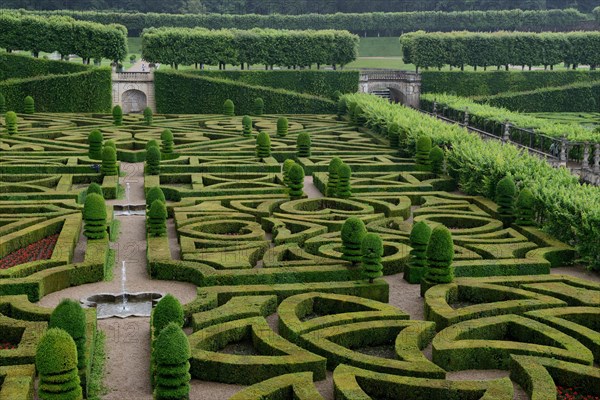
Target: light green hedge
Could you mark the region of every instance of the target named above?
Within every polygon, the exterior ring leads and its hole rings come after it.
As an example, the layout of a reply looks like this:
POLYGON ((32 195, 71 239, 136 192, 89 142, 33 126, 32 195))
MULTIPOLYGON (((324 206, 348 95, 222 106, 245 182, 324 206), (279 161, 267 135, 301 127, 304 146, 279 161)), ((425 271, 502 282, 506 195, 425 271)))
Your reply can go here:
POLYGON ((6 53, 0 53, 0 81, 13 78, 19 79, 39 76, 44 75, 60 75, 86 71, 90 68, 82 64, 33 58, 29 56, 6 53))

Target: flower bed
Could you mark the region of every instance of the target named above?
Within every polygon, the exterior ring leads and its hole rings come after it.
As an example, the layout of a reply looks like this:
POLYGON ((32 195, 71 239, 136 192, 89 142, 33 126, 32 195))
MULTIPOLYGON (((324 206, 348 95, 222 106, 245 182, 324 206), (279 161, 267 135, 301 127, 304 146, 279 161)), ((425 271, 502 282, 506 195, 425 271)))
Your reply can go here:
POLYGON ((0 350, 7 350, 16 349, 18 346, 18 344, 16 344, 2 340, 0 342, 0 350))
POLYGON ((26 247, 13 252, 9 254, 0 260, 0 269, 7 269, 14 266, 34 261, 50 259, 59 236, 59 234, 55 234, 47 237, 37 242, 31 244, 26 247))
POLYGON ((582 387, 567 387, 557 386, 557 400, 600 400, 599 396, 585 394, 585 389, 582 387))

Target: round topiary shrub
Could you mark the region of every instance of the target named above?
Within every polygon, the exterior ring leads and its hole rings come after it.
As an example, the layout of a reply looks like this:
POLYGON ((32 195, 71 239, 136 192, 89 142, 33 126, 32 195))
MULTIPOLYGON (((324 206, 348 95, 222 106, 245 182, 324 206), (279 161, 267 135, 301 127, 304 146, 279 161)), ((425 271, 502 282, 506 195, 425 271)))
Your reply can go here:
POLYGON ((82 389, 80 385, 80 380, 77 367, 77 348, 75 343, 71 336, 62 329, 54 328, 48 330, 42 337, 36 349, 35 362, 39 375, 38 398, 41 400, 55 400, 59 399, 70 400, 79 400, 83 399, 82 389))
POLYGON ((48 326, 50 328, 59 328, 65 330, 73 339, 76 345, 78 362, 77 366, 80 371, 86 368, 86 316, 84 311, 79 302, 69 299, 63 299, 53 311, 51 314, 48 326))
POLYGON ((252 119, 251 117, 246 115, 242 119, 242 127, 243 127, 242 131, 242 135, 245 137, 250 137, 252 133, 252 119))
POLYGON ((104 147, 111 147, 116 150, 116 145, 114 141, 115 140, 108 140, 104 143, 104 147))
POLYGON ((362 272, 364 277, 372 283, 374 279, 383 275, 383 267, 381 260, 383 253, 383 244, 381 238, 376 233, 366 233, 363 238, 361 243, 362 265, 362 272))
POLYGON ((145 148, 146 152, 150 147, 159 147, 157 140, 153 139, 151 140, 150 140, 146 143, 145 148))
POLYGON ((174 139, 172 131, 168 129, 165 129, 161 134, 162 149, 162 153, 167 154, 172 154, 173 152, 174 139))
POLYGON ((411 283, 419 283, 425 272, 425 269, 427 265, 427 248, 430 238, 432 230, 426 222, 420 221, 413 225, 410 236, 410 244, 411 250, 408 265, 404 272, 404 279, 411 283))
POLYGON ((436 145, 431 149, 429 158, 432 168, 432 172, 439 175, 444 173, 444 161, 445 157, 444 152, 440 147, 436 145))
POLYGON ((223 114, 227 116, 234 116, 235 114, 235 106, 232 100, 228 99, 224 102, 223 107, 223 114))
POLYGON ((154 393, 154 399, 159 400, 189 399, 190 384, 191 376, 189 372, 190 366, 189 360, 191 356, 189 341, 182 328, 175 323, 170 323, 161 332, 156 339, 154 359, 155 363, 155 381, 156 385, 154 393))
POLYGON ((12 111, 8 111, 5 116, 6 132, 11 135, 14 134, 18 134, 17 115, 16 113, 12 111))
POLYGON ((117 157, 115 148, 109 145, 104 145, 102 152, 102 162, 100 171, 102 175, 107 176, 114 176, 118 175, 117 161, 117 157))
POLYGON ((183 308, 177 298, 170 294, 167 294, 158 302, 152 313, 151 323, 154 330, 153 334, 156 338, 169 323, 176 323, 178 327, 183 327, 184 323, 184 313, 183 308))
POLYGON ((264 100, 261 98, 256 98, 254 102, 254 108, 253 106, 254 111, 254 115, 258 116, 263 115, 264 111, 264 100))
POLYGON ((87 189, 86 195, 95 194, 97 194, 101 196, 104 196, 102 188, 100 185, 94 182, 90 184, 87 189))
POLYGON ((425 275, 422 281, 422 295, 429 288, 437 284, 443 284, 452 282, 454 278, 454 271, 452 265, 454 254, 454 247, 451 233, 443 224, 433 228, 427 248, 427 266, 425 275))
POLYGON ((337 105, 337 119, 341 121, 348 111, 346 99, 343 97, 338 100, 337 105))
POLYGON ((161 154, 159 148, 155 146, 151 146, 151 147, 147 149, 146 156, 146 173, 149 175, 160 175, 160 168, 161 154))
POLYGON ((291 198, 299 198, 304 195, 303 190, 305 174, 304 170, 301 165, 295 163, 290 169, 289 174, 289 194, 291 198))
POLYGON ((265 132, 261 132, 257 135, 256 142, 256 156, 260 159, 268 158, 271 154, 271 142, 269 134, 265 132))
POLYGON ((277 136, 282 137, 283 137, 287 136, 288 132, 289 123, 287 118, 285 117, 279 117, 277 121, 277 136))
POLYGON ((113 107, 112 111, 113 121, 115 126, 121 126, 123 122, 123 113, 122 108, 118 105, 117 105, 113 107))
POLYGON ((328 166, 328 179, 326 193, 327 197, 336 197, 337 195, 336 191, 338 186, 339 178, 339 169, 343 162, 339 157, 335 157, 331 159, 331 160, 328 166))
POLYGON ((516 205, 516 219, 515 224, 523 226, 531 226, 535 225, 534 219, 535 215, 534 211, 535 203, 535 199, 530 189, 524 187, 520 192, 517 198, 516 205))
POLYGON ((93 193, 87 195, 85 201, 83 211, 83 218, 85 223, 84 228, 84 235, 90 240, 103 239, 107 236, 106 221, 107 215, 105 201, 101 195, 93 193))
POLYGON ((153 112, 151 108, 150 107, 146 107, 143 112, 145 126, 151 126, 153 122, 153 112))
POLYGON ((151 206, 155 200, 158 200, 166 204, 166 199, 164 193, 160 187, 156 186, 149 189, 146 196, 146 205, 149 210, 151 206))
POLYGON ((349 217, 344 223, 341 228, 342 250, 342 259, 349 261, 355 264, 362 260, 362 253, 361 249, 362 241, 367 232, 364 222, 360 219, 356 217, 349 217))
POLYGON ((416 164, 419 165, 426 165, 424 166, 430 165, 430 160, 429 156, 432 148, 432 142, 430 136, 420 136, 417 141, 416 146, 416 164))
POLYGON ((28 96, 24 98, 24 113, 27 114, 34 114, 35 112, 35 102, 33 98, 34 97, 28 96))
POLYGON ((399 134, 400 128, 399 124, 394 122, 389 125, 388 130, 388 137, 390 141, 390 146, 393 148, 398 148, 399 146, 399 134))
POLYGON ((103 137, 102 133, 98 130, 92 130, 88 136, 89 152, 89 158, 95 160, 102 160, 102 147, 103 137))
POLYGON ((289 172, 291 168, 295 163, 295 161, 291 159, 286 159, 283 164, 283 183, 287 186, 289 187, 290 182, 289 177, 289 172))
POLYGON ((151 205, 150 209, 148 212, 148 232, 149 236, 154 237, 160 237, 166 235, 166 222, 168 215, 165 203, 160 200, 154 200, 151 205))
POLYGON ((496 202, 498 205, 498 210, 499 218, 503 223, 505 228, 507 227, 513 222, 515 214, 515 210, 514 206, 516 193, 516 186, 512 177, 506 176, 497 183, 496 190, 496 202))
POLYGON ((0 114, 4 114, 6 111, 6 100, 3 94, 1 92, 0 95, 0 114))
POLYGON ((311 155, 311 138, 309 134, 305 132, 302 132, 298 135, 297 140, 297 156, 298 158, 305 157, 310 157, 311 155))
POLYGON ((336 190, 336 196, 343 199, 351 197, 351 186, 350 182, 351 176, 351 171, 350 167, 346 164, 342 163, 338 170, 339 179, 338 184, 336 190))

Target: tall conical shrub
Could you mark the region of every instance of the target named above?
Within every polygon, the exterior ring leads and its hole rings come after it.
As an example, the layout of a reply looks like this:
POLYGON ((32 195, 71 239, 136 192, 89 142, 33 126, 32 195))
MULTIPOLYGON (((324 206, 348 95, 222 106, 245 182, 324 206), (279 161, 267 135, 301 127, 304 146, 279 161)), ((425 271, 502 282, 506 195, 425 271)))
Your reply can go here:
POLYGON ((295 164, 290 168, 289 175, 289 194, 291 198, 299 198, 304 195, 303 191, 304 183, 305 172, 301 165, 295 164))
POLYGON ((149 236, 154 237, 166 236, 166 221, 168 216, 166 207, 165 203, 160 200, 154 200, 148 212, 148 232, 149 236))
POLYGON ((388 136, 390 143, 390 147, 394 148, 398 148, 399 146, 399 133, 400 129, 399 124, 394 122, 389 125, 388 130, 388 136))
POLYGON ((168 129, 165 129, 161 134, 162 153, 167 154, 172 154, 173 152, 174 139, 172 131, 168 129))
POLYGON ((58 305, 51 314, 48 326, 50 328, 59 328, 64 330, 74 339, 77 349, 77 355, 78 361, 77 366, 80 371, 86 368, 86 324, 86 315, 80 303, 71 299, 64 298, 58 305))
POLYGON ((245 137, 250 137, 252 133, 252 119, 251 117, 246 115, 242 119, 242 135, 245 137))
POLYGON ((362 263, 362 272, 364 277, 372 283, 374 279, 383 275, 383 265, 381 264, 381 260, 383 253, 383 244, 381 238, 376 233, 367 233, 363 238, 361 245, 362 263))
POLYGON ((103 192, 102 187, 98 184, 94 182, 90 184, 87 189, 86 195, 93 194, 97 194, 101 196, 103 196, 103 192))
POLYGON ((423 295, 432 286, 439 284, 451 283, 454 278, 454 270, 452 264, 454 256, 454 247, 451 232, 444 225, 439 225, 433 229, 430 238, 427 249, 427 266, 425 275, 422 280, 421 285, 421 294, 423 295))
POLYGON ((146 197, 146 204, 148 211, 155 200, 159 200, 166 204, 166 199, 164 193, 160 187, 156 186, 149 189, 147 194, 146 197))
POLYGON ((535 215, 534 213, 535 199, 530 189, 524 187, 520 192, 517 198, 516 205, 516 219, 515 224, 523 226, 530 226, 535 225, 534 219, 535 215))
POLYGON ((153 309, 151 321, 155 337, 157 337, 160 333, 169 323, 173 322, 177 323, 178 326, 183 327, 184 323, 184 313, 182 305, 177 298, 170 294, 167 294, 159 301, 154 309, 153 309))
POLYGON ((228 99, 224 102, 223 107, 223 114, 227 116, 234 116, 235 114, 235 106, 232 100, 228 99))
POLYGON ((258 116, 263 115, 264 111, 264 102, 262 98, 256 98, 254 102, 254 115, 258 116))
POLYGON ((24 98, 24 113, 27 114, 34 114, 35 112, 35 102, 33 98, 34 97, 28 96, 24 98))
POLYGON ((421 221, 414 224, 410 235, 410 245, 411 249, 410 254, 410 258, 407 266, 404 271, 404 279, 410 283, 416 284, 420 282, 425 272, 427 264, 427 248, 431 235, 432 230, 426 222, 421 221))
POLYGON ((432 142, 430 136, 420 136, 417 141, 416 146, 416 165, 430 165, 430 160, 429 156, 432 148, 432 142))
POLYGON ((516 187, 514 181, 509 175, 500 180, 496 187, 496 202, 498 205, 498 210, 499 218, 503 223, 505 228, 507 227, 513 222, 515 214, 515 210, 514 206, 516 193, 516 187))
POLYGON ((161 400, 188 399, 189 397, 191 376, 189 372, 190 366, 189 360, 191 356, 189 341, 182 328, 175 323, 170 323, 161 331, 156 340, 154 360, 156 366, 155 371, 156 375, 155 382, 154 399, 161 400))
POLYGON ((343 97, 338 100, 337 105, 337 118, 338 120, 342 120, 348 111, 347 107, 347 103, 346 99, 343 97))
POLYGON ((16 113, 12 111, 8 111, 5 116, 6 132, 11 135, 19 133, 18 132, 17 115, 16 113))
POLYGON ((105 145, 102 151, 102 155, 101 174, 105 176, 114 176, 118 175, 117 161, 117 157, 115 148, 109 145, 105 145))
POLYGON ((282 137, 283 137, 287 136, 288 132, 289 123, 287 118, 285 117, 279 117, 277 121, 277 136, 282 137))
POLYGON ((3 94, 1 92, 0 95, 0 114, 4 114, 6 111, 6 100, 3 94))
POLYGON ((350 182, 351 176, 351 171, 350 167, 346 164, 342 163, 338 170, 339 179, 338 184, 336 190, 336 196, 343 199, 351 197, 351 186, 350 182))
POLYGON ((256 142, 256 156, 261 159, 270 157, 271 153, 271 143, 270 136, 265 132, 261 132, 257 135, 256 142))
POLYGON ((71 336, 62 329, 54 328, 46 331, 38 344, 36 351, 35 360, 36 368, 39 374, 38 398, 41 400, 79 400, 83 399, 82 389, 80 385, 80 380, 77 368, 77 348, 75 343, 71 336))
POLYGON ((151 126, 153 123, 153 112, 151 108, 150 107, 146 107, 143 112, 145 126, 151 126))
POLYGON ((311 138, 309 134, 305 132, 302 132, 298 135, 297 140, 297 157, 301 158, 304 157, 310 157, 311 155, 311 138))
POLYGON ((159 148, 156 146, 152 146, 147 150, 146 157, 146 173, 149 175, 160 175, 160 168, 161 154, 159 148))
POLYGON ((121 126, 123 122, 123 113, 122 109, 119 105, 115 105, 112 110, 113 122, 115 126, 121 126))
POLYGON ((444 151, 440 147, 436 145, 431 149, 430 154, 430 161, 432 168, 432 172, 439 175, 444 173, 444 151))
POLYGON ((289 177, 289 172, 291 168, 295 163, 295 161, 291 159, 286 159, 283 164, 283 180, 285 185, 289 187, 290 182, 289 177))
POLYGON ((89 158, 95 160, 102 160, 102 147, 103 137, 102 133, 98 130, 92 130, 88 136, 89 152, 89 158))
POLYGON ((151 139, 146 143, 145 148, 146 152, 150 147, 159 147, 158 141, 154 139, 151 139))
POLYGON ((98 194, 88 194, 86 198, 83 211, 84 227, 84 235, 90 240, 103 239, 107 236, 106 227, 107 212, 104 198, 98 194))
POLYGON ((336 197, 336 193, 338 185, 339 179, 339 168, 343 162, 339 157, 335 157, 330 160, 328 167, 328 179, 326 191, 326 195, 329 197, 336 197))
POLYGON ((352 262, 354 264, 360 262, 362 259, 362 253, 361 249, 362 241, 367 232, 364 222, 360 219, 356 217, 349 217, 344 223, 341 228, 342 250, 342 259, 352 262))

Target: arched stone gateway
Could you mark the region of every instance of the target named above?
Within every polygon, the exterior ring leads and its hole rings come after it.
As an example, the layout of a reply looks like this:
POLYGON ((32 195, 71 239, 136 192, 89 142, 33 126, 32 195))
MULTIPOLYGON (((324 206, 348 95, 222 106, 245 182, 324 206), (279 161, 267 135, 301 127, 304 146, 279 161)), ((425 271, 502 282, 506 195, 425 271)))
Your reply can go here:
POLYGON ((124 113, 142 113, 145 107, 149 107, 156 113, 156 109, 154 91, 154 80, 152 72, 125 72, 121 73, 113 73, 112 77, 113 85, 113 105, 120 105, 123 109, 124 113))
POLYGON ((129 89, 122 94, 122 107, 124 113, 141 113, 147 106, 147 98, 146 94, 139 90, 133 89, 129 89))
POLYGON ((360 91, 364 93, 370 93, 379 95, 388 98, 392 101, 419 109, 420 99, 421 80, 420 75, 414 72, 402 71, 378 70, 372 70, 370 71, 362 71, 360 77, 360 91))

